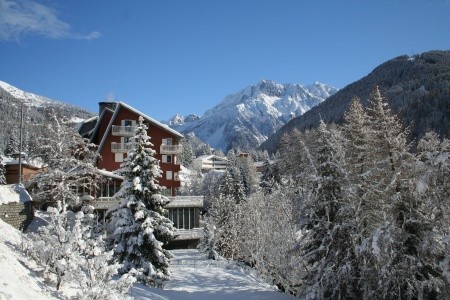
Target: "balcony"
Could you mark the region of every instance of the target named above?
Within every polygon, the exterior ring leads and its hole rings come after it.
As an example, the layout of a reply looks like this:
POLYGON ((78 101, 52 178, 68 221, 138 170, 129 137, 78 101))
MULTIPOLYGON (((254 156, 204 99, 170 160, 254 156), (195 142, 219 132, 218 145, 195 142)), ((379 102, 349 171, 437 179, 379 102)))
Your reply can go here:
POLYGON ((116 153, 124 153, 129 151, 133 149, 134 145, 133 143, 120 143, 112 142, 111 145, 111 152, 116 153))
POLYGON ((181 154, 182 152, 182 145, 161 145, 160 148, 160 154, 181 154))
POLYGON ((117 136, 133 136, 135 131, 135 126, 119 126, 113 125, 112 128, 112 135, 117 136))

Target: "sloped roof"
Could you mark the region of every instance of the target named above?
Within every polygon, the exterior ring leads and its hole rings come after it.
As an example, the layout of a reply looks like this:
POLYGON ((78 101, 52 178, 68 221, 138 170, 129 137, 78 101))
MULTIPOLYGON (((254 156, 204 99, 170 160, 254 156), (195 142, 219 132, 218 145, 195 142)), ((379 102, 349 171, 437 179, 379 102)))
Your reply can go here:
POLYGON ((90 136, 90 142, 93 142, 93 140, 96 134, 97 133, 100 126, 102 120, 107 112, 112 114, 115 112, 108 108, 105 108, 97 119, 96 124, 93 130, 91 131, 90 136))
MULTIPOLYGON (((119 112, 121 108, 127 109, 141 116, 148 122, 155 126, 168 132, 180 138, 185 137, 180 133, 166 125, 163 124, 150 117, 136 109, 122 102, 117 102, 117 104, 114 111, 107 108, 104 109, 97 123, 93 136, 94 136, 97 131, 106 110, 109 110, 109 112, 113 112, 113 116, 112 116, 107 128, 106 132, 110 132, 112 126, 117 117, 119 112)), ((102 138, 98 148, 99 153, 102 149, 106 140, 107 135, 105 134, 102 138)))
POLYGON ((215 159, 220 161, 224 161, 225 162, 229 160, 225 157, 223 157, 215 155, 203 155, 194 159, 194 161, 201 161, 215 159))

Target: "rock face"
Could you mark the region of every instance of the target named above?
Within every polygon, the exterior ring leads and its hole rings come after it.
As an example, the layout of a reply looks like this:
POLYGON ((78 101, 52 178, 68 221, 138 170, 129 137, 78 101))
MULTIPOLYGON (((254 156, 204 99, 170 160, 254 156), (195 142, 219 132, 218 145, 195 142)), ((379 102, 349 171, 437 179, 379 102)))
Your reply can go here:
POLYGON ((433 130, 441 136, 450 138, 450 51, 432 51, 414 56, 401 56, 388 61, 375 68, 369 75, 347 86, 301 116, 294 118, 268 139, 260 147, 274 153, 283 134, 297 128, 303 131, 309 129, 317 127, 321 118, 327 123, 342 123, 344 115, 353 97, 359 97, 363 105, 367 105, 371 93, 374 87, 378 86, 383 97, 387 99, 394 112, 400 116, 410 132, 411 141, 417 140, 429 130, 433 130))
POLYGON ((325 84, 317 83, 311 85, 291 84, 279 84, 273 81, 263 80, 223 99, 218 105, 208 111, 201 117, 195 115, 183 116, 177 115, 168 122, 169 126, 182 133, 193 133, 199 138, 214 148, 219 149, 225 152, 232 148, 252 149, 257 147, 284 125, 293 118, 301 115, 327 98, 337 92, 337 89, 325 84))

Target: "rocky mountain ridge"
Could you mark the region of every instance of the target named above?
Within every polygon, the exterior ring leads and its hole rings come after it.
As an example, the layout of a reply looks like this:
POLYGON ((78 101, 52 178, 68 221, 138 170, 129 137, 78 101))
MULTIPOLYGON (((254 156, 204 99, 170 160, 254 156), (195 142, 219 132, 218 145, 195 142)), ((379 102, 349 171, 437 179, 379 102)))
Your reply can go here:
POLYGON ((221 102, 205 113, 202 117, 195 115, 184 116, 176 115, 166 123, 173 128, 182 133, 192 133, 215 149, 220 149, 225 152, 232 148, 237 148, 245 150, 254 149, 290 120, 304 113, 327 98, 335 93, 337 89, 328 85, 317 82, 311 85, 293 84, 281 84, 268 80, 263 80, 255 85, 249 86, 234 94, 226 96, 221 102))

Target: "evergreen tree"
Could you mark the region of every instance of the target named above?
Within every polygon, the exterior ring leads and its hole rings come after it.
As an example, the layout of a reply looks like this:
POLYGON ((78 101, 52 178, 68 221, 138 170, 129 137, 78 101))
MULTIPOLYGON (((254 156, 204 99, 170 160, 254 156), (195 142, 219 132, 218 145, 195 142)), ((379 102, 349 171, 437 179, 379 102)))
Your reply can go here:
POLYGON ((110 216, 110 221, 108 226, 110 234, 109 238, 110 246, 114 250, 116 259, 124 265, 122 272, 128 272, 133 269, 137 269, 137 279, 143 282, 152 282, 157 276, 166 280, 170 277, 169 268, 169 260, 172 256, 169 251, 163 249, 163 245, 170 241, 174 236, 174 228, 172 223, 166 216, 167 210, 163 208, 170 200, 161 194, 161 188, 158 184, 157 179, 162 174, 157 160, 154 156, 156 151, 150 148, 152 145, 147 134, 147 127, 144 123, 144 119, 140 117, 134 138, 135 148, 128 153, 127 159, 122 165, 118 172, 124 179, 119 192, 114 197, 121 202, 106 213, 110 216))
POLYGON ((9 133, 9 138, 5 148, 4 153, 7 156, 11 156, 12 154, 19 153, 19 139, 16 130, 11 130, 9 133))
POLYGON ((180 159, 180 164, 186 167, 190 167, 192 163, 193 159, 193 156, 192 149, 188 142, 184 137, 181 141, 182 149, 182 153, 180 159))
POLYGON ((216 245, 215 234, 216 228, 211 217, 210 217, 205 220, 205 221, 203 233, 203 236, 199 243, 197 247, 200 251, 205 253, 207 258, 215 260, 218 259, 218 254, 216 250, 216 245))
POLYGON ((264 164, 261 179, 260 186, 263 190, 266 195, 271 194, 274 190, 278 189, 281 184, 281 177, 278 166, 275 164, 266 159, 265 161, 264 159, 264 164))
POLYGON ((239 207, 237 206, 232 194, 221 193, 218 198, 213 199, 209 214, 212 219, 212 223, 217 227, 214 235, 215 239, 215 245, 218 252, 223 256, 227 258, 234 259, 239 254, 237 241, 238 235, 237 228, 238 216, 239 212, 238 211, 239 207))
MULTIPOLYGON (((381 295, 384 299, 409 299, 417 297, 436 298, 443 286, 443 277, 438 262, 442 247, 435 237, 435 232, 431 220, 427 215, 427 203, 418 197, 413 183, 418 176, 416 169, 414 157, 410 154, 406 139, 407 133, 382 97, 377 86, 373 92, 370 104, 367 110, 367 136, 366 147, 362 152, 367 155, 365 165, 368 170, 364 172, 366 180, 356 181, 363 190, 361 194, 364 200, 375 205, 371 207, 372 213, 378 209, 377 218, 367 219, 365 223, 359 223, 359 228, 374 229, 367 237, 364 231, 358 254, 361 273, 360 288, 365 299, 381 295)), ((356 220, 361 221, 360 214, 361 209, 356 214, 356 220)))
POLYGON ((234 189, 233 196, 236 203, 236 204, 240 204, 241 202, 245 201, 246 197, 245 189, 244 182, 243 184, 244 177, 242 174, 240 169, 236 167, 235 167, 231 169, 231 172, 233 180, 233 185, 234 189))
POLYGON ((306 194, 305 207, 308 214, 308 220, 305 224, 305 233, 300 242, 300 254, 305 263, 303 280, 306 284, 304 294, 315 299, 345 299, 358 297, 355 287, 355 255, 351 237, 352 229, 349 222, 352 217, 352 208, 347 201, 348 177, 344 162, 344 153, 342 147, 342 139, 338 132, 328 130, 322 120, 318 129, 319 137, 319 144, 317 162, 317 174, 310 177, 312 181, 312 192, 306 194))

